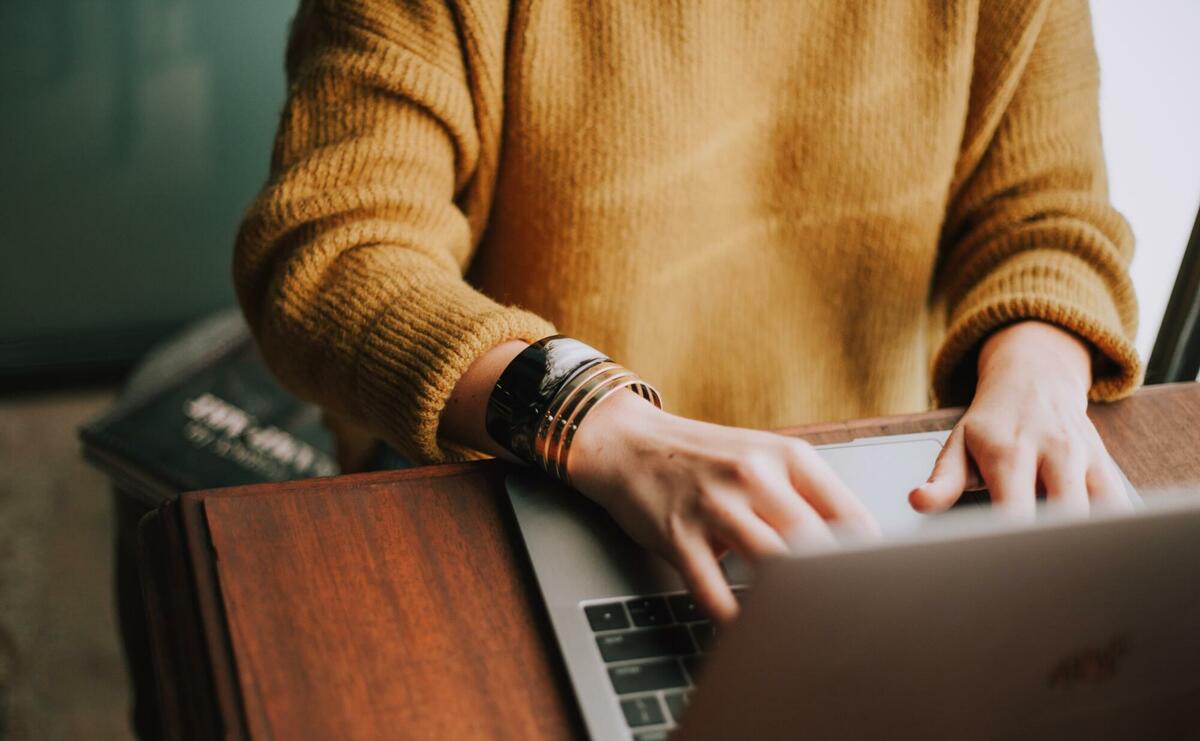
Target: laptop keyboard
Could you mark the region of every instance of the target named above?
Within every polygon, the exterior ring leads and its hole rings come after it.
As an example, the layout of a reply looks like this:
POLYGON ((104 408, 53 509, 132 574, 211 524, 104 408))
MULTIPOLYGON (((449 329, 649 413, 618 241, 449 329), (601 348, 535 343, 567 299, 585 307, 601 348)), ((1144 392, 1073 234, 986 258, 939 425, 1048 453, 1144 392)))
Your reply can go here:
MULTIPOLYGON (((682 717, 705 656, 715 646, 716 628, 687 592, 588 603, 582 607, 627 725, 636 741, 658 741, 666 738, 682 717)), ((734 586, 735 597, 744 594, 746 587, 734 586)))

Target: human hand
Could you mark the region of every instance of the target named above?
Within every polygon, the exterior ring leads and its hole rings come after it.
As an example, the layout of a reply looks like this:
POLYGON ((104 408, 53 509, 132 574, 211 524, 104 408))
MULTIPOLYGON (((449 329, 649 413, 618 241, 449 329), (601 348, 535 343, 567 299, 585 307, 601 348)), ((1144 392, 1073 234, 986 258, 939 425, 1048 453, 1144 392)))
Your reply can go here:
POLYGON ((632 393, 620 392, 606 399, 587 415, 574 438, 568 472, 574 486, 605 508, 633 539, 664 557, 678 569, 701 606, 718 621, 728 621, 736 615, 737 605, 717 560, 728 547, 752 563, 788 552, 787 541, 821 545, 835 542, 828 524, 837 523, 862 534, 878 534, 875 521, 809 444, 773 433, 727 427, 683 418, 659 410, 632 393))
POLYGON ((973 401, 947 440, 928 482, 910 492, 910 503, 921 512, 942 512, 958 500, 964 490, 986 485, 994 507, 1023 519, 1033 517, 1037 492, 1043 492, 1051 506, 1085 515, 1094 506, 1127 511, 1132 506, 1107 450, 1087 414, 1087 393, 1091 383, 1091 361, 1087 346, 1071 334, 1045 323, 1027 320, 996 332, 982 347, 978 363, 978 383, 973 401))

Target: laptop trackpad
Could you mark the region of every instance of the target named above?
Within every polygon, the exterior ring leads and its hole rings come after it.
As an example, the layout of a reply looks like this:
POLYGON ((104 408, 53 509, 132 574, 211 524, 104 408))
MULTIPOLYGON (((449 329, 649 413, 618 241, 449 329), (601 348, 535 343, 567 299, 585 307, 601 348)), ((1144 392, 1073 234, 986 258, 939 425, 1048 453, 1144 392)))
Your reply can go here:
POLYGON ((936 439, 925 438, 903 441, 860 442, 851 445, 820 448, 819 452, 849 488, 875 517, 885 537, 910 535, 927 523, 931 516, 917 513, 908 502, 908 493, 927 480, 941 448, 941 443, 936 439))
MULTIPOLYGON (((912 534, 924 526, 931 516, 918 513, 908 503, 907 496, 909 491, 927 480, 941 448, 941 441, 932 436, 946 433, 931 433, 931 437, 905 440, 863 440, 852 443, 818 448, 820 454, 877 520, 885 537, 892 538, 912 534)), ((729 554, 721 561, 730 583, 751 583, 753 576, 752 568, 735 554, 729 554)))

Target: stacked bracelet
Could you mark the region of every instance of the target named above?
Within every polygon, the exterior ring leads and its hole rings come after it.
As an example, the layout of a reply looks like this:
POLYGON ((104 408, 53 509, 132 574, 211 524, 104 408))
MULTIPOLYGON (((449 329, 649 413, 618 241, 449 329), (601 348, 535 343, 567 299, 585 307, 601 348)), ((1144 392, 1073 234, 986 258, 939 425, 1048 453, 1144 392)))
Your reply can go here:
POLYGON ((661 409, 661 400, 657 391, 631 371, 611 361, 605 361, 590 367, 575 375, 562 385, 542 419, 535 436, 535 459, 549 474, 569 484, 567 464, 574 436, 586 414, 608 395, 623 388, 629 388, 661 409))
POLYGON ((486 418, 486 430, 499 444, 524 461, 537 465, 559 480, 569 482, 567 465, 574 436, 587 413, 610 394, 620 389, 629 388, 661 409, 661 400, 657 390, 633 373, 582 342, 561 336, 552 336, 530 345, 503 372, 489 400, 486 418))

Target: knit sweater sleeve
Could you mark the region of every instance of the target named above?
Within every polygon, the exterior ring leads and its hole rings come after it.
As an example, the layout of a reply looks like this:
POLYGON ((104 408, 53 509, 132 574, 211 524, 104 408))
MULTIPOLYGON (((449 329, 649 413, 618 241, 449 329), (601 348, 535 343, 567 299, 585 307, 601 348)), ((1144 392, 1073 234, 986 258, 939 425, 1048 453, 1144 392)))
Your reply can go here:
POLYGON ((435 462, 472 457, 472 453, 438 439, 438 421, 457 380, 482 352, 509 339, 533 340, 554 333, 550 323, 521 309, 500 305, 472 288, 463 277, 487 218, 498 156, 507 3, 392 2, 388 0, 305 0, 294 22, 288 56, 290 89, 277 136, 269 181, 246 215, 235 247, 234 274, 237 295, 268 364, 287 387, 336 414, 360 423, 416 461, 435 462))
POLYGON ((976 45, 975 73, 961 157, 943 230, 940 261, 933 297, 947 319, 945 335, 933 361, 934 391, 941 403, 966 403, 974 389, 976 359, 980 344, 996 329, 1019 320, 1034 319, 1056 324, 1086 341, 1093 350, 1092 400, 1111 400, 1130 393, 1140 382, 1141 368, 1133 343, 1138 311, 1128 271, 1134 243, 1125 220, 1109 205, 1098 118, 1098 72, 1086 0, 1051 0, 1041 3, 983 3, 976 45))

